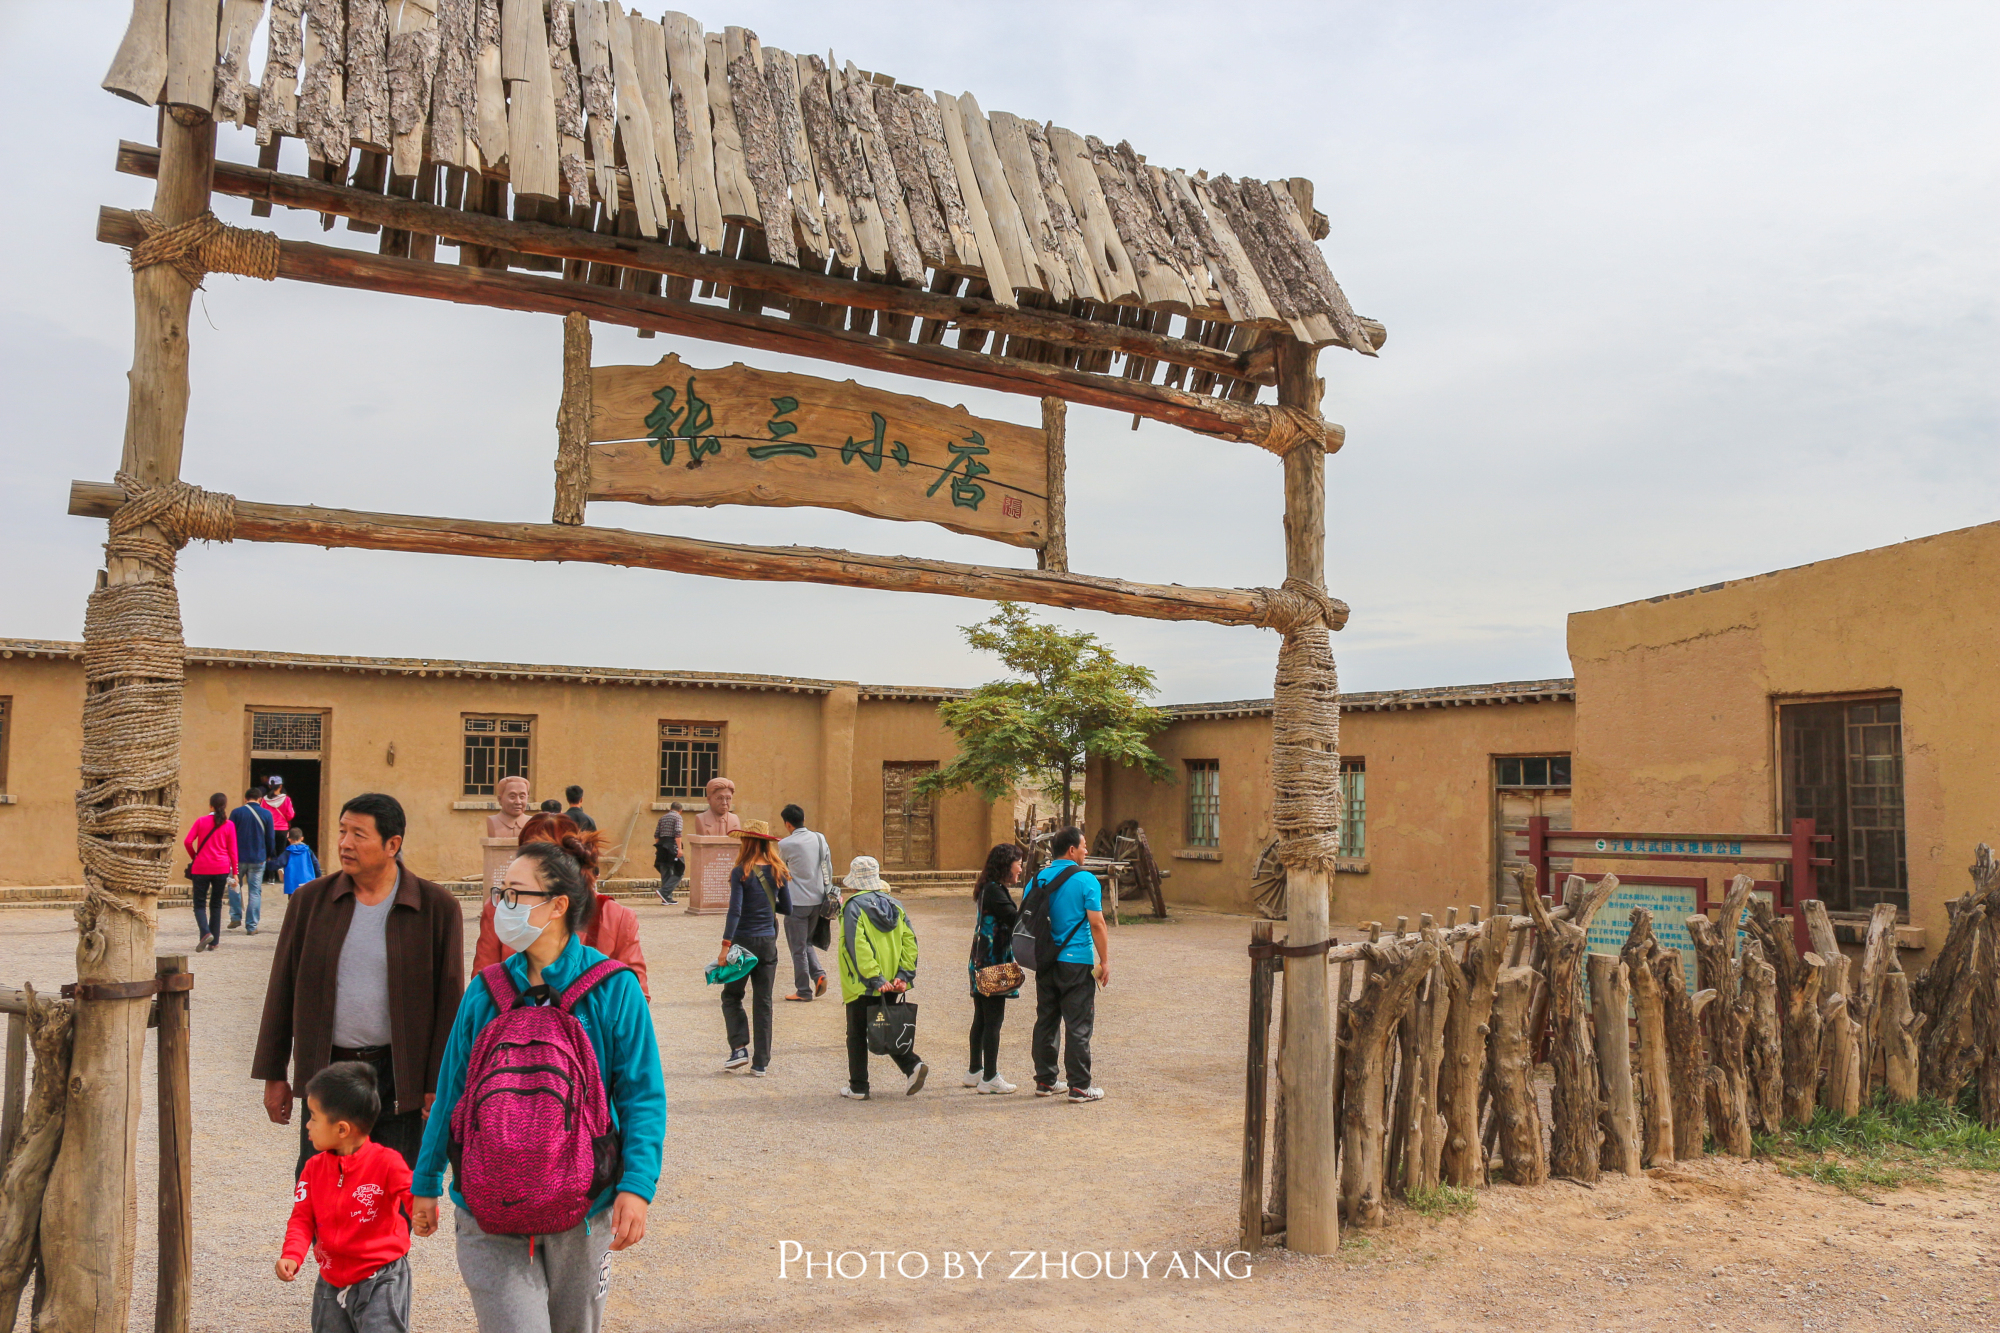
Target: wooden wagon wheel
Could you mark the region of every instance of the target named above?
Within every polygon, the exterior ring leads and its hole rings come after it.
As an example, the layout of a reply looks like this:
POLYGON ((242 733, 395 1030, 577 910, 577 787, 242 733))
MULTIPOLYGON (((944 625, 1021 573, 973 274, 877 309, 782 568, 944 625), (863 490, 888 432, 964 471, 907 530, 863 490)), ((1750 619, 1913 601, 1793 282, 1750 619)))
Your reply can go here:
POLYGON ((1260 854, 1253 873, 1253 888, 1257 910, 1267 919, 1284 919, 1287 911, 1286 885, 1287 881, 1286 868, 1278 856, 1278 843, 1274 839, 1260 854))

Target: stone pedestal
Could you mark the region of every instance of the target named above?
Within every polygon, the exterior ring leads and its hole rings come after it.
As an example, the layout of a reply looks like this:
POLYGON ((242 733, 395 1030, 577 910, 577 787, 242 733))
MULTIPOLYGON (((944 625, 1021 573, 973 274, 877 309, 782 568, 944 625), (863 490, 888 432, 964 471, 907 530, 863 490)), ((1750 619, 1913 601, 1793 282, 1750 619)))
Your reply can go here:
POLYGON ((728 909, 730 894, 730 876, 740 845, 735 837, 686 834, 683 838, 687 871, 684 883, 688 914, 725 914, 728 909))
POLYGON ((485 837, 480 840, 483 854, 482 879, 489 897, 504 881, 506 870, 519 851, 518 838, 510 837, 503 838, 485 837))

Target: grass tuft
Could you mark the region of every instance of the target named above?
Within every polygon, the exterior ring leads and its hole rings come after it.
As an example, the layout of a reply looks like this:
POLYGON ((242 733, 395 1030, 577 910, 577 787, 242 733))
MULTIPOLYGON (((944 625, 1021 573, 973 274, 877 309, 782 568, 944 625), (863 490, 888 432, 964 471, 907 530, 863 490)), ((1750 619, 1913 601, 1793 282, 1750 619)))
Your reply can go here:
POLYGON ((1477 1196, 1473 1190, 1445 1184, 1410 1190, 1404 1198, 1405 1205, 1416 1213, 1432 1218, 1469 1214, 1477 1208, 1477 1196))
POLYGON ((1756 1155, 1770 1158, 1784 1174, 1825 1184, 1871 1202, 1875 1191, 1936 1182, 1943 1168, 2000 1172, 2000 1131, 1986 1129, 1956 1106, 1930 1098, 1892 1106, 1879 1094, 1875 1102, 1853 1118, 1843 1118, 1823 1107, 1807 1125, 1755 1136, 1756 1155))

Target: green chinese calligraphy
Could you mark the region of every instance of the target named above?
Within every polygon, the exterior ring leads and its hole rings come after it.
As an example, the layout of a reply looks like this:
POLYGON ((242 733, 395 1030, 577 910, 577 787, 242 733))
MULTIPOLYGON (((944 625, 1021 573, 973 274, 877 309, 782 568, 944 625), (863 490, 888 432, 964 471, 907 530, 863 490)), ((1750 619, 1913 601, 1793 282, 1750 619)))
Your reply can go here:
POLYGON ((973 481, 976 477, 990 473, 991 469, 977 460, 977 456, 991 453, 979 432, 970 432, 965 445, 951 444, 947 446, 953 457, 952 461, 926 491, 926 496, 934 496, 948 478, 951 482, 951 497, 954 506, 977 510, 986 496, 985 488, 973 481))
MULTIPOLYGON (((797 410, 799 404, 797 398, 786 396, 770 398, 775 416, 765 424, 772 440, 779 441, 797 433, 798 428, 795 422, 783 420, 785 416, 797 410)), ((817 457, 816 446, 800 441, 794 441, 752 446, 747 451, 750 458, 759 462, 779 456, 817 457)))
POLYGON ((680 395, 672 386, 664 386, 653 393, 658 405, 644 420, 664 465, 674 462, 676 440, 687 440, 689 448, 689 466, 698 466, 704 455, 720 455, 720 441, 711 433, 716 427, 711 405, 697 396, 694 377, 690 376, 686 386, 685 401, 680 403, 680 395))
MULTIPOLYGON (((851 464, 857 456, 872 472, 879 472, 882 465, 887 420, 879 413, 870 413, 873 430, 871 441, 857 442, 850 436, 841 448, 841 459, 844 464, 851 464)), ((889 453, 900 467, 908 467, 910 451, 902 441, 893 441, 889 453)))

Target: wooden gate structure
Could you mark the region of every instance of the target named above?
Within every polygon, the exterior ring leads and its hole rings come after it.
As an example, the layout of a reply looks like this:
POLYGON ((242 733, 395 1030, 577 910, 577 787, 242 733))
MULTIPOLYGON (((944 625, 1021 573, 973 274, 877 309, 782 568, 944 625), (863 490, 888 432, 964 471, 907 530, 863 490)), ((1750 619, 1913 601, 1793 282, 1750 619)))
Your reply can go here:
MULTIPOLYGON (((270 0, 148 0, 139 0, 103 87, 161 111, 158 145, 120 144, 117 169, 157 179, 150 211, 101 210, 98 238, 131 249, 136 323, 126 436, 115 481, 73 485, 70 513, 110 519, 105 566, 88 606, 79 843, 89 893, 79 912, 79 983, 152 979, 156 905, 176 844, 184 648, 174 580, 175 552, 189 540, 247 540, 639 566, 724 577, 899 589, 1280 630, 1273 775, 1281 853, 1292 874, 1291 938, 1325 939, 1339 812, 1336 679, 1329 638, 1348 613, 1324 588, 1324 459, 1344 437, 1321 417, 1317 351, 1330 345, 1373 356, 1385 333, 1351 309, 1315 242, 1329 233, 1309 180, 1264 181, 1157 167, 1133 149, 837 62, 778 50, 741 27, 711 33, 677 12, 655 22, 608 0, 270 0), (574 466, 586 415, 567 391, 559 432, 572 469, 553 524, 516 524, 267 504, 200 489, 181 480, 191 293, 214 271, 566 316, 565 383, 588 371, 587 320, 1038 397, 1051 439, 1050 520, 1033 570, 811 549, 736 545, 584 525, 574 466), (1236 589, 1152 585, 1070 572, 1061 536, 1063 408, 1097 406, 1268 449, 1283 458, 1286 571, 1279 587, 1236 589), (215 195, 320 213, 372 249, 294 242, 216 220, 215 195), (256 167, 215 159, 219 123, 256 131, 256 167), (261 23, 269 58, 254 79, 245 59, 261 23), (304 171, 280 169, 286 139, 303 146, 304 171)), ((65 1134, 41 1212, 47 1329, 123 1330, 130 1298, 144 1001, 98 997, 78 1003, 65 1134)), ((1287 1125, 1291 1246, 1312 1253, 1338 1246, 1331 1098, 1296 1096, 1287 1125)), ((1288 1088, 1331 1087, 1325 969, 1286 989, 1288 1088)))

